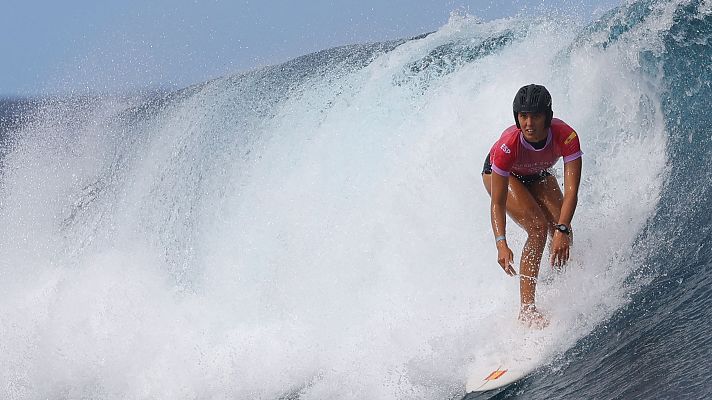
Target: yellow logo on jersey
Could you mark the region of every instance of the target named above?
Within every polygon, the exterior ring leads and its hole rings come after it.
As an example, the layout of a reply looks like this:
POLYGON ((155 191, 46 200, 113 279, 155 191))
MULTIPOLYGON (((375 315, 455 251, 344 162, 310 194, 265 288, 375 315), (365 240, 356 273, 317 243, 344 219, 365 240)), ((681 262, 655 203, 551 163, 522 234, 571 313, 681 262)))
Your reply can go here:
POLYGON ((577 135, 575 131, 572 131, 570 135, 565 139, 564 144, 567 145, 573 140, 577 137, 577 135))

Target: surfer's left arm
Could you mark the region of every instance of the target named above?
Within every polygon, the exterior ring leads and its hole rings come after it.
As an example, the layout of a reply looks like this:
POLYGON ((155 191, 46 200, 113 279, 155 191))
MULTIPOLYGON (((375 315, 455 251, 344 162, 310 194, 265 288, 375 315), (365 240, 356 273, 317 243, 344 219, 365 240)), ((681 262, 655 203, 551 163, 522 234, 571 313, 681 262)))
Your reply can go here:
MULTIPOLYGON (((582 157, 577 158, 564 164, 564 196, 560 214, 558 224, 563 224, 571 229, 571 222, 573 218, 577 204, 582 165, 582 157)), ((551 260, 551 266, 561 266, 569 260, 570 236, 558 230, 555 230, 552 243, 551 260)))

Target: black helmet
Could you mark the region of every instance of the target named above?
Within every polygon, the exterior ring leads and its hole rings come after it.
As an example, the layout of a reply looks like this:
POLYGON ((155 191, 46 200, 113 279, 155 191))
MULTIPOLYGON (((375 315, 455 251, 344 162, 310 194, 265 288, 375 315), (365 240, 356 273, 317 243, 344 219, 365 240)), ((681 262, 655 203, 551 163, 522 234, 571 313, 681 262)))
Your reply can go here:
POLYGON ((548 128, 551 124, 551 121, 553 117, 552 104, 552 99, 550 94, 546 88, 542 85, 530 84, 520 88, 515 97, 513 103, 513 109, 514 117, 517 128, 521 128, 517 117, 519 112, 545 113, 546 117, 546 122, 545 126, 548 128))

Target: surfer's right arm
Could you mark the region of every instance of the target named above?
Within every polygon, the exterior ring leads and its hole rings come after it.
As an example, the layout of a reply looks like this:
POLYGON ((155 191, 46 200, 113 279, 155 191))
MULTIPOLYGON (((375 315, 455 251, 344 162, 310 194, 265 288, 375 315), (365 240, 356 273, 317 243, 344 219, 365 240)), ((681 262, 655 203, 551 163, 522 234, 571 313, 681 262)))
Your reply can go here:
POLYGON ((498 262, 506 274, 512 276, 516 275, 516 271, 513 267, 513 253, 508 246, 505 235, 506 231, 506 205, 508 186, 508 176, 503 176, 497 173, 491 173, 491 221, 496 243, 498 254, 498 262))

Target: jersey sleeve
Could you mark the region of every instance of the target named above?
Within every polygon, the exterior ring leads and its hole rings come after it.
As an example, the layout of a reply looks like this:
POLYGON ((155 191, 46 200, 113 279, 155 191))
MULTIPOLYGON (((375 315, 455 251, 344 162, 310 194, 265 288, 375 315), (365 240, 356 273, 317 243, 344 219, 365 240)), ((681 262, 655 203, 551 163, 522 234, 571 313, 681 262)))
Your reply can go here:
POLYGON ((506 135, 497 141, 491 150, 490 155, 490 159, 493 171, 502 176, 509 176, 513 165, 516 159, 516 147, 508 141, 506 135))
POLYGON ((559 133, 559 143, 564 164, 582 157, 583 153, 581 150, 579 138, 577 132, 567 124, 560 122, 560 126, 558 127, 559 133))

